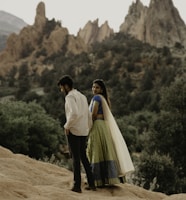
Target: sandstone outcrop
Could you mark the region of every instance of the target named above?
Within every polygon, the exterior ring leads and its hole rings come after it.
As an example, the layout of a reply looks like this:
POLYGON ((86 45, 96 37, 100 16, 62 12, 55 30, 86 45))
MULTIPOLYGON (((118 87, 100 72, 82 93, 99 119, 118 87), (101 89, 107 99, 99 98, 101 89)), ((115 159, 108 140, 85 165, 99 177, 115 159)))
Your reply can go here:
POLYGON ((105 39, 109 37, 114 33, 113 29, 110 28, 107 21, 99 27, 98 23, 98 19, 97 18, 94 22, 88 21, 84 28, 79 30, 78 35, 81 39, 82 38, 87 45, 90 45, 96 42, 101 42, 105 39))
MULTIPOLYGON (((61 54, 65 56, 71 54, 80 54, 83 52, 88 52, 92 44, 96 42, 101 42, 115 33, 112 28, 110 28, 107 21, 99 27, 97 18, 94 22, 88 21, 84 28, 80 29, 76 37, 74 35, 70 35, 67 28, 61 26, 61 23, 54 20, 48 20, 45 15, 45 6, 44 2, 40 2, 36 9, 36 14, 34 24, 24 27, 18 34, 14 33, 9 36, 4 50, 0 54, 0 75, 4 75, 14 66, 20 66, 23 62, 27 62, 29 67, 36 69, 41 72, 43 67, 42 66, 45 59, 54 55, 61 54), (32 66, 34 62, 36 66, 32 66)), ((136 2, 133 2, 125 19, 124 23, 121 24, 119 32, 122 32, 130 35, 145 43, 148 43, 157 47, 173 47, 176 43, 186 47, 186 26, 173 4, 172 0, 151 0, 149 6, 149 7, 143 5, 140 0, 136 0, 136 2)))
POLYGON ((186 199, 186 194, 177 194, 169 196, 162 193, 155 192, 149 191, 137 186, 128 183, 115 185, 116 186, 105 188, 98 188, 97 191, 86 191, 84 188, 86 179, 85 174, 82 173, 82 192, 81 194, 70 191, 73 181, 73 176, 72 172, 62 167, 52 164, 32 159, 27 156, 20 154, 14 154, 9 150, 0 146, 0 200, 19 200, 23 199, 38 200, 57 200, 61 199, 70 200, 95 200, 93 199, 102 200, 167 200, 182 200, 186 199))
POLYGON ((60 23, 53 20, 49 21, 45 15, 45 6, 44 2, 40 2, 37 7, 36 12, 35 21, 33 25, 27 26, 22 29, 18 35, 14 33, 10 35, 7 41, 5 50, 0 53, 0 73, 1 75, 9 71, 12 66, 20 65, 21 62, 25 60, 30 64, 34 62, 35 63, 41 63, 45 58, 50 56, 54 54, 60 53, 65 55, 69 53, 75 54, 79 54, 87 51, 87 46, 81 38, 70 35, 67 28, 62 27, 60 23))
POLYGON ((141 41, 145 42, 157 47, 164 47, 162 46, 173 47, 177 43, 179 43, 186 47, 186 27, 184 22, 181 18, 178 11, 174 6, 172 0, 151 0, 148 8, 142 4, 140 0, 136 0, 136 2, 133 2, 129 9, 129 11, 125 19, 124 23, 122 23, 120 27, 120 31, 133 36, 141 41))

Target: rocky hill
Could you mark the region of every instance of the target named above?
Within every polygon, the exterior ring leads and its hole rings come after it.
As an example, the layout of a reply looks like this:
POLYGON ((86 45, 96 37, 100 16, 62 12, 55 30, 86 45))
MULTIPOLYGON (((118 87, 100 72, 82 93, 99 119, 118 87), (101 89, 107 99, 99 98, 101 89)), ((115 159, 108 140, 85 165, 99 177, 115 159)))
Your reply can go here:
POLYGON ((60 23, 53 20, 49 21, 46 17, 45 12, 45 6, 44 2, 40 2, 37 7, 35 21, 33 25, 25 27, 21 30, 19 34, 14 33, 10 35, 7 41, 6 47, 4 51, 0 53, 0 73, 3 74, 7 72, 13 65, 18 65, 26 59, 29 64, 33 62, 41 64, 46 57, 49 57, 54 54, 60 52, 65 55, 70 53, 74 54, 78 54, 84 51, 87 52, 87 46, 82 39, 78 37, 76 39, 73 35, 69 35, 67 28, 62 27, 60 23))
POLYGON ((110 37, 110 36, 114 34, 114 33, 113 29, 110 28, 107 21, 99 27, 98 24, 98 20, 97 18, 94 22, 88 21, 84 28, 79 30, 78 35, 78 36, 82 38, 87 45, 90 45, 96 42, 101 42, 105 39, 110 37))
POLYGON ((91 200, 95 199, 100 200, 123 200, 121 199, 130 200, 182 200, 186 199, 186 194, 177 194, 169 196, 162 193, 158 193, 150 191, 144 189, 127 183, 123 184, 116 185, 112 187, 107 188, 97 189, 97 191, 88 191, 84 190, 85 184, 85 174, 82 174, 83 183, 82 184, 83 193, 81 194, 75 193, 70 190, 72 186, 73 181, 73 177, 72 172, 66 169, 53 164, 48 163, 32 159, 27 156, 20 154, 15 154, 7 149, 0 146, 0 200, 19 200, 23 199, 38 200, 57 200, 61 199, 78 200, 87 200, 87 199, 91 200))
MULTIPOLYGON (((0 54, 0 76, 5 74, 14 66, 20 66, 22 63, 27 62, 31 70, 40 72, 47 67, 44 63, 45 60, 50 58, 53 56, 58 54, 66 56, 71 54, 78 55, 84 52, 89 52, 91 45, 97 42, 101 42, 113 35, 115 35, 113 29, 109 27, 107 21, 99 27, 97 18, 94 22, 88 21, 84 28, 80 29, 77 35, 78 36, 70 35, 67 28, 61 26, 60 22, 53 20, 47 20, 45 13, 45 6, 44 2, 40 2, 36 9, 35 21, 33 25, 24 27, 18 34, 14 33, 8 37, 5 49, 0 54)), ((171 0, 151 0, 149 7, 143 5, 140 0, 136 0, 136 2, 133 2, 129 9, 129 12, 125 19, 125 23, 121 24, 119 32, 127 34, 145 43, 149 43, 153 46, 160 47, 172 47, 178 44, 186 48, 186 27, 177 10, 174 6, 171 0)), ((49 66, 50 70, 53 66, 49 66)))
POLYGON ((157 47, 164 47, 162 46, 173 47, 177 43, 179 43, 186 47, 186 26, 184 22, 181 18, 178 11, 174 6, 172 0, 151 0, 149 7, 143 5, 140 0, 136 0, 136 2, 133 2, 129 9, 127 16, 125 17, 125 21, 121 24, 120 28, 120 32, 123 32, 133 36, 141 41, 145 42, 157 47))
POLYGON ((21 19, 4 11, 1 11, 0 9, 0 51, 4 49, 6 44, 6 40, 9 35, 13 33, 19 33, 19 32, 23 27, 27 26, 26 22, 25 22, 21 19))
POLYGON ((21 30, 19 34, 14 33, 10 35, 7 41, 6 47, 4 51, 0 55, 0 74, 6 74, 12 66, 20 65, 21 62, 25 62, 25 60, 29 63, 36 63, 42 66, 43 60, 55 54, 60 53, 66 55, 72 54, 76 55, 83 52, 87 52, 90 45, 95 42, 100 42, 107 38, 113 34, 113 30, 109 27, 106 21, 100 28, 98 25, 98 19, 94 22, 88 22, 82 30, 80 30, 76 38, 74 35, 70 35, 67 28, 62 27, 60 22, 57 22, 54 20, 49 21, 46 17, 45 12, 45 6, 44 2, 40 2, 36 8, 36 12, 35 21, 33 25, 25 27, 21 30))

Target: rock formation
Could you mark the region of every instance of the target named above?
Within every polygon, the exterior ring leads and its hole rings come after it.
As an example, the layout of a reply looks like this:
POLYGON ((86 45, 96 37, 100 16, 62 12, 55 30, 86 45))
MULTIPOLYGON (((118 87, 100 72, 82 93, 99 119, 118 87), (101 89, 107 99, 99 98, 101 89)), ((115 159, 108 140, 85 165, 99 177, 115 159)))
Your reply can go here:
POLYGON ((45 9, 45 4, 42 2, 40 2, 37 7, 36 10, 35 22, 34 23, 35 28, 39 29, 40 33, 42 31, 46 23, 47 19, 46 20, 45 9))
POLYGON ((0 53, 0 74, 6 73, 13 65, 16 66, 16 63, 22 60, 26 59, 29 64, 33 62, 37 63, 38 62, 42 63, 42 60, 56 53, 61 53, 65 55, 69 53, 75 54, 79 54, 87 51, 87 46, 84 42, 80 37, 75 37, 69 34, 67 28, 62 27, 60 23, 53 20, 49 21, 45 15, 45 6, 44 2, 40 2, 37 7, 35 21, 33 25, 24 27, 19 34, 12 33, 9 37, 6 46, 5 50, 0 53), (63 48, 66 51, 62 51, 63 48), (37 55, 40 54, 40 56, 37 55))
POLYGON ((125 22, 120 26, 120 32, 123 32, 133 36, 137 39, 143 41, 144 41, 145 25, 145 19, 147 15, 147 7, 143 5, 140 1, 141 0, 137 0, 135 4, 134 1, 131 6, 129 8, 128 14, 125 18, 125 22))
POLYGON ((101 42, 105 39, 109 37, 114 33, 113 29, 110 28, 107 21, 106 21, 100 28, 98 24, 98 20, 97 18, 94 22, 88 21, 84 28, 79 30, 78 35, 79 37, 83 39, 86 44, 90 45, 94 43, 95 42, 101 42))
MULTIPOLYGON (((24 27, 19 34, 14 33, 9 36, 5 49, 0 54, 0 75, 2 75, 9 71, 14 66, 20 66, 23 61, 26 61, 32 68, 31 63, 36 63, 36 65, 41 65, 46 58, 56 54, 61 54, 65 55, 72 54, 79 54, 83 52, 87 52, 92 44, 96 42, 101 42, 105 39, 111 36, 115 32, 109 26, 107 20, 100 28, 98 25, 98 19, 92 22, 88 21, 84 28, 79 30, 77 36, 69 35, 68 28, 62 27, 60 22, 56 22, 54 19, 49 21, 45 15, 45 6, 44 2, 40 2, 37 7, 36 12, 35 21, 33 25, 24 27)), ((136 2, 133 2, 129 9, 128 15, 125 17, 125 21, 120 25, 120 31, 133 36, 139 40, 157 47, 161 47, 165 46, 172 47, 177 43, 178 43, 186 47, 186 27, 177 10, 174 6, 171 0, 151 0, 148 8, 142 4, 140 0, 136 0, 136 2)), ((38 69, 38 66, 34 67, 38 69)))
POLYGON ((133 36, 141 41, 145 42, 157 47, 161 47, 165 46, 172 47, 177 43, 179 43, 186 47, 186 28, 185 24, 181 18, 178 11, 174 6, 172 0, 151 0, 149 7, 143 5, 140 0, 135 0, 137 1, 130 6, 128 14, 125 18, 124 23, 120 27, 120 32, 124 32, 133 36))
POLYGON ((81 194, 70 191, 73 183, 73 176, 72 172, 62 167, 52 164, 45 162, 39 161, 32 159, 27 156, 20 154, 14 154, 9 150, 0 146, 0 200, 18 200, 22 199, 39 200, 57 200, 61 199, 70 200, 94 200, 92 199, 101 200, 166 200, 182 200, 186 199, 186 194, 177 194, 169 196, 162 193, 155 192, 149 191, 137 186, 128 183, 115 185, 116 186, 105 188, 98 188, 97 191, 88 191, 84 190, 86 178, 84 173, 82 173, 82 188, 83 192, 81 194))

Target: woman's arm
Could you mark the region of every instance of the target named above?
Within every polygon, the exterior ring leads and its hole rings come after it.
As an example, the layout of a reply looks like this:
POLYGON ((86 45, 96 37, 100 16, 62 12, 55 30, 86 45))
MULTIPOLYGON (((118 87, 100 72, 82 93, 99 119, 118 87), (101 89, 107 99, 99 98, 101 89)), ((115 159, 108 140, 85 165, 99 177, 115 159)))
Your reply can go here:
POLYGON ((97 117, 98 110, 99 104, 99 102, 97 101, 93 101, 92 110, 92 120, 94 121, 97 117))

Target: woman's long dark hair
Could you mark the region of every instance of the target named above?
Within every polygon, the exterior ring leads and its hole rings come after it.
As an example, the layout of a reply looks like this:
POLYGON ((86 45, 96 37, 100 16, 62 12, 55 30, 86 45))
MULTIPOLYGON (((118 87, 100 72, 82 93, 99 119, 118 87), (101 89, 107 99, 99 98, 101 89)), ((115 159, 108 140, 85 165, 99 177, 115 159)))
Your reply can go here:
POLYGON ((110 106, 110 100, 109 100, 107 91, 104 81, 101 79, 96 79, 93 81, 93 85, 95 83, 99 85, 101 88, 103 92, 100 94, 103 95, 107 102, 110 108, 111 104, 110 106))

